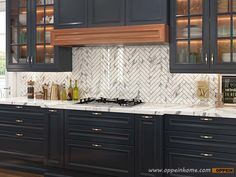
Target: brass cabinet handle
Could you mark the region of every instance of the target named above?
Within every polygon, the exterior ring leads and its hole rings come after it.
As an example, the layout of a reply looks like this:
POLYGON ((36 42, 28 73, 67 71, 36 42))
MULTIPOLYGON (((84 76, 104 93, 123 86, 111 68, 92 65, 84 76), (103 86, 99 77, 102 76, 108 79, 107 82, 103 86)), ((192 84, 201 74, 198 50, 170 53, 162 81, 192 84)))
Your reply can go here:
POLYGON ((199 155, 206 157, 213 157, 213 154, 203 153, 202 153, 199 155))
POLYGON ((58 111, 56 110, 48 110, 49 112, 56 113, 58 111))
POLYGON ((200 118, 200 120, 205 121, 213 121, 213 119, 211 118, 200 118))
POLYGON ((16 109, 23 109, 23 107, 21 106, 16 106, 16 109))
POLYGON ((25 136, 21 133, 16 133, 16 136, 18 137, 22 137, 25 136))
POLYGON ((92 128, 92 131, 97 132, 102 132, 102 129, 92 128))
POLYGON ((142 118, 147 119, 153 119, 153 116, 142 116, 142 118))
POLYGON ((214 64, 214 54, 212 54, 211 59, 212 64, 214 64))
POLYGON ((23 120, 19 119, 18 120, 17 118, 16 123, 23 123, 23 120))
POLYGON ((206 53, 205 58, 205 63, 208 64, 208 55, 206 53))
POLYGON ((102 115, 102 113, 94 112, 93 111, 92 115, 98 116, 102 115))
POLYGON ((94 144, 92 144, 92 147, 98 148, 102 148, 102 145, 94 144))
POLYGON ((200 138, 205 139, 213 139, 213 136, 202 135, 201 137, 200 135, 200 138))

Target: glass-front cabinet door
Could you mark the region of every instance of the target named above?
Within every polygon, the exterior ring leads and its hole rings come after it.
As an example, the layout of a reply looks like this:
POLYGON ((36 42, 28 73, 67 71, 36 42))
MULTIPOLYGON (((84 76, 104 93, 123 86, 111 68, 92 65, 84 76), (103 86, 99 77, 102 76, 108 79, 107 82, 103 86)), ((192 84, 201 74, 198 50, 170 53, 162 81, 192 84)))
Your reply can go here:
POLYGON ((171 45, 170 44, 171 51, 171 67, 171 72, 186 72, 199 71, 206 72, 209 68, 209 49, 208 44, 209 46, 208 33, 209 25, 208 21, 209 15, 209 9, 208 11, 209 4, 207 0, 171 0, 171 29, 170 27, 171 33, 170 39, 171 45))
POLYGON ((54 55, 55 51, 54 50, 54 46, 51 45, 51 40, 50 33, 54 28, 54 0, 35 0, 33 5, 35 10, 33 11, 34 13, 34 20, 32 21, 36 22, 33 24, 34 28, 33 37, 34 35, 33 56, 33 66, 34 68, 38 68, 42 67, 44 68, 53 66, 55 61, 54 59, 54 55))
POLYGON ((231 73, 229 72, 235 73, 236 71, 236 0, 213 0, 215 1, 211 1, 211 10, 212 14, 211 27, 212 27, 211 34, 211 40, 212 44, 211 51, 211 61, 212 65, 211 67, 213 71, 219 71, 222 73, 231 73))
POLYGON ((30 33, 30 15, 29 11, 30 5, 30 0, 8 0, 7 3, 7 39, 7 64, 8 68, 12 68, 13 69, 15 68, 22 69, 26 70, 30 68, 30 37, 29 39, 30 33))

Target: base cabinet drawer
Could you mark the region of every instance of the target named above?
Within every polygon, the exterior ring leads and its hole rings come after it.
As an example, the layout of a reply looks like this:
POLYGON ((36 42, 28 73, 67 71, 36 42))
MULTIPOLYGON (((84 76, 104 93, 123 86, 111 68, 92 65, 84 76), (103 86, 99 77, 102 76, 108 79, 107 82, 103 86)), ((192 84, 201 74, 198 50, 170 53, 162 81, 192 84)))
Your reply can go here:
POLYGON ((71 141, 67 141, 66 150, 66 167, 73 170, 84 171, 111 176, 120 177, 133 177, 134 167, 134 151, 133 147, 106 144, 91 142, 85 142, 77 141, 79 142, 71 141))
POLYGON ((166 154, 166 168, 171 169, 187 169, 185 170, 192 169, 200 170, 203 172, 192 172, 186 173, 182 172, 169 174, 166 174, 166 176, 171 177, 200 177, 204 176, 209 177, 217 177, 221 176, 228 177, 233 177, 235 173, 231 173, 222 175, 212 173, 212 168, 231 168, 236 169, 236 155, 229 154, 225 153, 220 153, 205 151, 200 151, 173 149, 167 149, 166 154))

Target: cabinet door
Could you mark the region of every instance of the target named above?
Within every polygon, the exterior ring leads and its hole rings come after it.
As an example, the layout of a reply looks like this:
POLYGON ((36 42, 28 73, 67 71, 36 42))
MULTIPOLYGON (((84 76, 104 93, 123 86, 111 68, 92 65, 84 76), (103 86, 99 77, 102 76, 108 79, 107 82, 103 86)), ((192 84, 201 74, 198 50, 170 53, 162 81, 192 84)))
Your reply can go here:
POLYGON ((189 72, 187 73, 204 72, 209 72, 210 63, 209 44, 209 0, 171 0, 171 10, 170 15, 171 13, 170 21, 171 19, 170 28, 170 68, 171 72, 182 73, 189 72))
POLYGON ((88 12, 89 16, 89 26, 115 26, 124 25, 124 17, 125 11, 124 13, 125 5, 125 0, 88 0, 89 4, 88 12))
POLYGON ((86 27, 87 25, 87 0, 56 0, 55 3, 55 27, 58 28, 71 28, 75 27, 77 28, 82 27, 86 27))
POLYGON ((189 169, 196 170, 199 172, 188 173, 180 172, 170 174, 166 174, 167 177, 177 177, 175 176, 182 177, 216 177, 220 176, 231 177, 235 176, 233 172, 226 173, 222 174, 213 173, 211 172, 216 171, 215 168, 224 168, 235 169, 236 167, 236 156, 231 154, 224 154, 212 152, 200 151, 196 151, 180 149, 167 149, 166 154, 166 168, 169 169, 183 169, 187 170, 189 169), (201 170, 202 172, 199 171, 201 170))
POLYGON ((211 68, 213 72, 226 73, 236 73, 236 0, 214 0, 216 1, 211 1, 211 16, 212 14, 211 23, 211 44, 212 48, 211 49, 211 68))
POLYGON ((31 48, 30 41, 30 36, 31 32, 30 25, 31 24, 30 9, 31 7, 30 0, 8 0, 7 2, 6 0, 7 6, 7 32, 6 30, 7 38, 7 70, 11 69, 13 71, 15 69, 27 71, 30 70, 30 46, 31 48))
POLYGON ((47 109, 48 127, 48 144, 47 165, 50 166, 62 167, 63 165, 63 160, 64 152, 63 154, 64 140, 64 118, 63 111, 59 110, 50 110, 52 109, 48 110, 47 109))
POLYGON ((66 161, 65 159, 66 167, 69 169, 81 171, 86 171, 90 173, 94 173, 111 176, 118 177, 134 177, 133 173, 134 171, 134 152, 133 147, 129 146, 112 145, 110 144, 91 142, 84 141, 80 141, 66 140, 66 161))
POLYGON ((149 172, 149 169, 162 169, 163 167, 163 152, 162 145, 163 147, 162 138, 163 125, 161 117, 157 117, 148 115, 148 116, 142 115, 144 116, 137 116, 136 125, 136 163, 136 177, 144 177, 148 176, 153 177, 161 177, 163 173, 159 173, 149 172))
POLYGON ((169 9, 168 5, 169 0, 126 0, 126 22, 128 25, 141 24, 161 23, 168 23, 168 15, 169 9))

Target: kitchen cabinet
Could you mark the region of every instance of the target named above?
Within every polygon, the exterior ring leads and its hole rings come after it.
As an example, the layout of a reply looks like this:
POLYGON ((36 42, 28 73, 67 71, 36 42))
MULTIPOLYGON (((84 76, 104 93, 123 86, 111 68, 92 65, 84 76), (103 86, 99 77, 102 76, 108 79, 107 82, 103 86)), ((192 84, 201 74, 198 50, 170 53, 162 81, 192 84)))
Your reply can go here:
POLYGON ((45 0, 41 1, 23 0, 10 0, 6 2, 7 4, 7 60, 6 66, 8 71, 16 72, 27 71, 43 71, 47 72, 60 71, 72 71, 72 63, 71 59, 72 53, 71 49, 67 48, 55 47, 50 44, 51 40, 50 35, 50 31, 54 29, 54 6, 53 1, 45 0))
MULTIPOLYGON (((165 168, 172 169, 184 168, 187 169, 202 169, 223 168, 236 168, 236 163, 235 159, 236 155, 236 145, 235 138, 236 132, 235 130, 236 122, 234 119, 205 117, 189 116, 166 115, 165 120, 165 164, 165 168)), ((204 173, 179 173, 168 174, 167 177, 178 176, 188 177, 203 176, 217 176, 218 174, 211 173, 211 171, 204 173)), ((232 174, 227 174, 224 176, 232 176, 232 174)))
POLYGON ((48 134, 47 143, 48 148, 47 149, 47 163, 46 161, 47 166, 54 167, 63 167, 64 163, 64 111, 62 110, 52 109, 48 109, 46 110, 48 134))
POLYGON ((89 27, 102 26, 121 26, 125 24, 125 0, 88 0, 88 12, 89 16, 88 17, 88 23, 89 27))
POLYGON ((234 23, 236 19, 234 13, 235 0, 219 0, 213 1, 207 0, 185 1, 171 0, 171 5, 170 42, 170 68, 171 72, 184 73, 235 73, 236 64, 235 53, 236 49, 235 44, 235 27, 234 23))
POLYGON ((37 107, 13 106, 5 105, 1 105, 0 112, 0 139, 1 143, 0 150, 0 166, 3 167, 14 168, 22 170, 26 170, 38 172, 43 172, 43 165, 45 162, 47 149, 46 146, 47 133, 46 122, 44 111, 37 107))
POLYGON ((123 177, 134 177, 134 140, 132 139, 134 130, 134 116, 131 114, 123 114, 115 113, 97 112, 75 111, 66 111, 66 135, 65 150, 66 154, 65 165, 67 169, 78 171, 85 171, 89 173, 93 173, 102 175, 106 176, 123 177))
POLYGON ((126 24, 129 25, 145 24, 160 23, 165 24, 169 24, 169 0, 126 0, 126 24))
POLYGON ((135 144, 136 152, 136 167, 135 169, 136 177, 144 177, 148 176, 153 177, 161 177, 164 175, 161 173, 154 173, 147 171, 150 169, 163 169, 163 124, 162 117, 158 116, 146 115, 139 115, 137 116, 136 117, 136 127, 135 125, 136 133, 136 146, 135 144))
POLYGON ((83 27, 87 27, 87 19, 88 0, 59 0, 55 1, 55 28, 59 29, 62 28, 70 28, 74 27, 78 28, 83 27))

